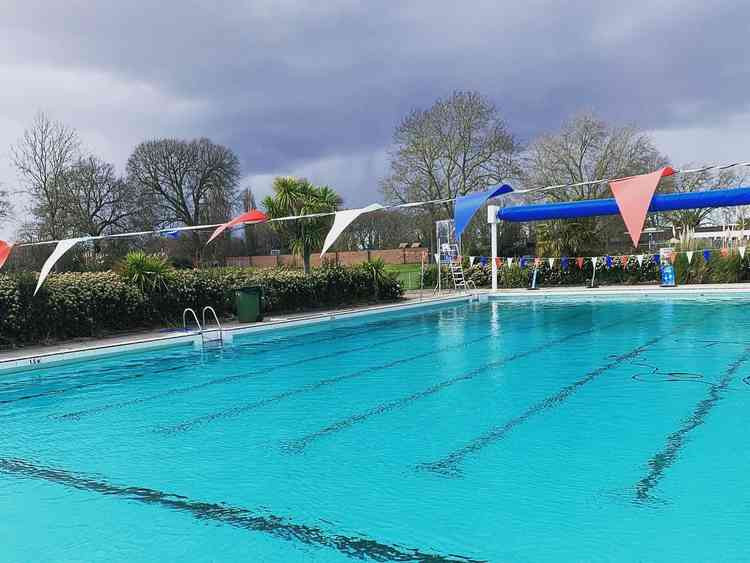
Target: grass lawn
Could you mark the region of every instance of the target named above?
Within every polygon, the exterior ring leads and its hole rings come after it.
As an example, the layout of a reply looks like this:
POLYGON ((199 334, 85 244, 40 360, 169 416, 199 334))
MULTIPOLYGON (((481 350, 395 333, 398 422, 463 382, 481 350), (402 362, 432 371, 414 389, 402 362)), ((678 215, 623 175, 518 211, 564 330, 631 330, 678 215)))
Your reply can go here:
POLYGON ((386 264, 386 271, 398 274, 397 277, 405 289, 420 289, 420 280, 421 266, 418 262, 417 264, 386 264))

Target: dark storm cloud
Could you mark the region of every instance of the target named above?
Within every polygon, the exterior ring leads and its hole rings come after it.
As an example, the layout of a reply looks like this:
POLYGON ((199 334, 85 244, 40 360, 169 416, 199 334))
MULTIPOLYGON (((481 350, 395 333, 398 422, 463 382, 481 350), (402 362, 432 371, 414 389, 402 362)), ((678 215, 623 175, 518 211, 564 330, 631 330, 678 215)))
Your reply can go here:
MULTIPOLYGON (((746 14, 739 2, 659 2, 596 3, 520 2, 229 2, 209 3, 187 2, 26 2, 6 4, 0 22, 3 72, 11 79, 16 72, 69 70, 69 81, 103 75, 115 82, 111 90, 94 82, 87 129, 109 139, 126 129, 132 138, 159 135, 206 135, 232 146, 241 157, 246 175, 253 177, 313 167, 337 180, 349 203, 376 200, 377 179, 351 168, 380 162, 397 121, 412 107, 423 107, 456 89, 478 89, 497 103, 513 131, 524 140, 556 127, 571 114, 590 109, 612 122, 634 122, 648 130, 699 127, 747 111, 745 91, 750 82, 745 44, 746 14), (114 109, 108 109, 107 99, 137 84, 114 109), (160 113, 178 105, 181 110, 162 120, 160 113)), ((82 111, 66 115, 65 96, 76 96, 63 89, 46 93, 55 99, 55 117, 71 123, 82 111)), ((44 96, 32 99, 45 110, 44 96)))

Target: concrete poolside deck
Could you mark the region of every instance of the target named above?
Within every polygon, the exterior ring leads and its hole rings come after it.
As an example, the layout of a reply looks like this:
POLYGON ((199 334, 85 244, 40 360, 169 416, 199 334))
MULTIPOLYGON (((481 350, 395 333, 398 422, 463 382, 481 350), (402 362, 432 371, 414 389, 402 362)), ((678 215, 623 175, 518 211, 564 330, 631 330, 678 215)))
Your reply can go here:
MULTIPOLYGON (((53 362, 81 359, 108 351, 118 351, 133 347, 156 347, 191 341, 201 336, 198 331, 185 331, 165 328, 124 333, 98 338, 81 338, 48 345, 36 345, 0 352, 0 371, 34 368, 38 365, 53 362)), ((501 297, 542 298, 613 296, 641 296, 678 295, 682 296, 750 294, 750 283, 726 284, 685 285, 672 288, 663 288, 656 285, 584 287, 541 287, 533 292, 524 288, 491 290, 479 289, 471 293, 483 295, 487 294, 501 297)), ((338 309, 324 309, 300 313, 267 316, 261 323, 241 324, 236 321, 222 322, 222 328, 230 334, 243 332, 260 331, 274 328, 327 320, 336 317, 392 310, 423 304, 447 302, 468 299, 468 294, 445 291, 437 295, 431 289, 422 291, 408 291, 403 300, 395 303, 362 305, 338 309)))

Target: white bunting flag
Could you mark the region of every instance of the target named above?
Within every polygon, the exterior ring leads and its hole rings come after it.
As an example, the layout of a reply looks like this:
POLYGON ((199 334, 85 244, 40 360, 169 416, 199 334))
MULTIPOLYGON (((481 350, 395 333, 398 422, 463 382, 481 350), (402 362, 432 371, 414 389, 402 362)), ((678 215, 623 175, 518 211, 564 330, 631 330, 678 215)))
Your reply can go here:
POLYGON ((644 255, 642 254, 638 255, 637 256, 637 260, 640 268, 641 265, 642 266, 644 259, 644 255))
POLYGON ((53 252, 44 263, 40 272, 34 295, 36 294, 44 282, 46 278, 55 264, 67 251, 78 243, 78 242, 88 240, 88 236, 81 238, 77 238, 61 240, 58 242, 53 252))
POLYGON ((742 258, 744 259, 746 248, 745 246, 740 246, 739 248, 738 246, 738 251, 741 257, 742 258))
POLYGON ((548 258, 548 263, 550 268, 552 268, 554 264, 555 259, 553 258, 548 258))
POLYGON ((347 227, 362 214, 383 209, 383 206, 375 203, 363 208, 344 210, 335 212, 333 225, 327 235, 321 252, 321 256, 325 254, 347 227))
POLYGON ((507 260, 508 267, 512 266, 514 261, 514 259, 513 257, 509 257, 507 260))
POLYGON ((686 255, 688 263, 691 264, 694 253, 694 251, 686 251, 686 255))
POLYGON ((435 259, 437 264, 439 265, 440 263, 440 255, 439 253, 435 253, 434 256, 435 259))
POLYGON ((472 267, 474 263, 475 259, 475 256, 469 256, 469 261, 470 267, 472 267))
POLYGON ((591 257, 592 264, 595 269, 596 266, 598 261, 598 257, 594 256, 596 257, 591 257))

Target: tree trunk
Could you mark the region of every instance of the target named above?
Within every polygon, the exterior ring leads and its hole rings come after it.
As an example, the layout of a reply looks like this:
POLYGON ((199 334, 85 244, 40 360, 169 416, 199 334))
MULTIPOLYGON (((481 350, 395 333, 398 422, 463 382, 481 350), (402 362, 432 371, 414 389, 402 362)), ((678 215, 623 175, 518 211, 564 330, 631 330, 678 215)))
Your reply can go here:
POLYGON ((303 265, 305 275, 310 273, 310 258, 311 252, 309 248, 305 247, 303 249, 303 265))

